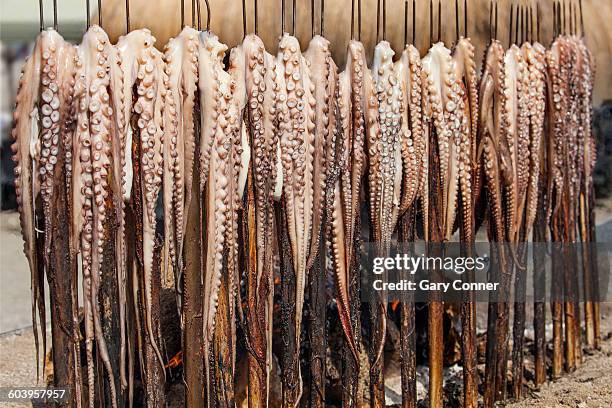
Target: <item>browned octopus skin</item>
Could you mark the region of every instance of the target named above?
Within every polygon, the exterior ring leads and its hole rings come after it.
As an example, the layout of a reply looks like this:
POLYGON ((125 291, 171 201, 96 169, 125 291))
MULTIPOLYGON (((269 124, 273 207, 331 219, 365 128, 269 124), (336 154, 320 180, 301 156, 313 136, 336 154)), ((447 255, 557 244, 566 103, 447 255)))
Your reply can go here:
POLYGON ((250 241, 254 238, 256 249, 255 267, 250 266, 247 279, 247 339, 260 365, 264 367, 265 378, 260 380, 265 386, 263 396, 267 402, 269 397, 270 375, 272 367, 272 335, 274 286, 273 281, 273 251, 274 217, 273 200, 277 177, 277 162, 278 136, 276 128, 276 59, 265 50, 262 40, 255 35, 247 35, 241 46, 244 55, 246 96, 247 100, 246 111, 246 123, 251 151, 250 167, 253 187, 254 202, 253 219, 249 213, 249 220, 254 219, 254 231, 249 238, 249 246, 254 245, 250 241))

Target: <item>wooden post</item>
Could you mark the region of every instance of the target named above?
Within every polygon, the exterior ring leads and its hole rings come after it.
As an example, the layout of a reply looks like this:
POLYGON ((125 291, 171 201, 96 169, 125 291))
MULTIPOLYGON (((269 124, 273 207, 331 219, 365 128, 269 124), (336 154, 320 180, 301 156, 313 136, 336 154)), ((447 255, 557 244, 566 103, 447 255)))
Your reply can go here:
POLYGON ((545 309, 545 282, 546 278, 545 273, 546 260, 544 256, 546 252, 543 251, 546 240, 546 212, 544 202, 544 183, 540 181, 538 202, 543 204, 538 206, 534 224, 533 237, 534 246, 533 251, 534 285, 534 294, 535 298, 534 307, 534 324, 535 346, 535 376, 534 383, 537 388, 546 381, 546 350, 545 327, 546 316, 545 309))

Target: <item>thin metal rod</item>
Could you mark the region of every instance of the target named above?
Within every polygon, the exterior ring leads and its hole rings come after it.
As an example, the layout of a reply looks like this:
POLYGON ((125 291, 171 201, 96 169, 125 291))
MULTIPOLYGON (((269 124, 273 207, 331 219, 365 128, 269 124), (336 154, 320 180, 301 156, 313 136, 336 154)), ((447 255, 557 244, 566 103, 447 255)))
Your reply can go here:
POLYGON ((196 0, 197 16, 197 25, 198 31, 201 31, 201 5, 200 0, 196 0))
MULTIPOLYGON (((90 1, 88 0, 86 0, 86 15, 87 13, 86 20, 86 26, 88 30, 90 26, 90 1)), ((42 5, 41 7, 41 18, 42 16, 42 5)), ((42 4, 42 0, 40 0, 41 5, 42 4)), ((41 31, 42 29, 42 24, 41 26, 41 31)), ((42 23, 42 18, 41 21, 42 23)))
POLYGON ((359 42, 361 40, 362 26, 362 0, 358 0, 358 38, 359 42))
POLYGON ((455 0, 455 19, 456 37, 456 41, 460 40, 459 39, 459 7, 458 0, 455 0))
POLYGON ((467 38, 468 38, 468 6, 467 8, 468 1, 466 0, 464 0, 464 37, 467 38))
POLYGON ((438 42, 441 42, 441 0, 438 0, 438 42))
POLYGON ((517 4, 516 17, 515 36, 515 41, 514 43, 518 45, 519 39, 519 31, 520 13, 519 7, 517 4))
POLYGON ((191 26, 194 27, 196 26, 196 0, 192 0, 192 9, 191 7, 192 22, 191 26))
POLYGON ((292 35, 295 36, 296 18, 296 0, 293 0, 292 7, 292 35))
POLYGON ((582 0, 579 0, 580 21, 581 29, 581 36, 584 37, 585 35, 585 30, 583 14, 583 9, 582 0))
POLYGON ((433 0, 430 0, 429 15, 429 46, 430 48, 433 43, 433 0))
POLYGON ((324 36, 324 24, 325 6, 325 2, 324 0, 320 0, 321 4, 320 17, 320 35, 323 36, 324 36))
POLYGON ((315 35, 315 0, 311 0, 311 37, 314 37, 315 35))
POLYGON ((509 36, 509 47, 513 46, 512 45, 513 28, 514 14, 514 4, 511 4, 510 13, 510 17, 509 36))
POLYGON ((351 26, 350 36, 351 40, 354 40, 354 31, 355 21, 354 23, 355 15, 355 0, 351 0, 351 23, 350 28, 351 26))
MULTIPOLYGON (((185 26, 185 0, 181 0, 181 28, 184 28, 185 26)), ((126 4, 128 4, 129 0, 126 0, 126 4)), ((129 9, 129 8, 130 7, 126 8, 129 9)), ((129 14, 129 11, 128 12, 129 14)))
POLYGON ((98 0, 98 24, 101 28, 103 26, 102 11, 102 0, 98 0))
POLYGON ((536 3, 536 22, 537 26, 536 31, 536 37, 538 42, 541 42, 540 31, 540 8, 539 3, 536 3))
POLYGON ((382 28, 383 26, 382 36, 383 40, 386 40, 386 4, 387 0, 382 0, 383 4, 383 15, 382 28))
POLYGON ((285 33, 285 0, 281 0, 281 35, 285 33))
POLYGON ((566 6, 566 1, 564 0, 563 3, 563 21, 562 25, 563 29, 563 34, 566 35, 567 33, 567 25, 566 6))
POLYGON ((494 38, 497 39, 498 37, 498 4, 496 0, 495 7, 495 23, 494 38))
POLYGON ((246 0, 242 0, 242 17, 243 33, 243 37, 246 37, 247 30, 247 26, 246 7, 246 0))
POLYGON ((53 9, 54 15, 53 13, 54 19, 54 21, 53 26, 55 31, 58 31, 58 27, 57 8, 57 0, 53 0, 53 9))
POLYGON ((377 0, 377 4, 376 23, 376 42, 377 44, 379 40, 380 26, 380 1, 382 0, 377 0))
POLYGON ((254 32, 256 36, 258 33, 258 1, 256 0, 254 0, 254 32))
MULTIPOLYGON (((126 21, 126 33, 130 33, 130 5, 129 0, 125 0, 126 21)), ((181 0, 181 28, 183 28, 184 24, 184 0, 181 0)))
POLYGON ((405 0, 404 3, 404 45, 407 45, 408 29, 407 24, 408 26, 408 0, 405 0))
POLYGON ((43 4, 43 0, 39 0, 39 30, 41 33, 44 29, 44 17, 43 4))
POLYGON ((535 37, 533 35, 533 6, 532 4, 529 8, 529 39, 532 43, 535 37))
POLYGON ((413 0, 412 3, 412 44, 415 45, 416 43, 416 16, 416 0, 413 0))
POLYGON ((493 2, 492 0, 490 1, 489 20, 489 32, 490 36, 489 41, 491 43, 493 39, 493 2))
POLYGON ((207 13, 206 30, 208 31, 210 30, 211 12, 209 1, 210 0, 205 0, 206 7, 207 13))

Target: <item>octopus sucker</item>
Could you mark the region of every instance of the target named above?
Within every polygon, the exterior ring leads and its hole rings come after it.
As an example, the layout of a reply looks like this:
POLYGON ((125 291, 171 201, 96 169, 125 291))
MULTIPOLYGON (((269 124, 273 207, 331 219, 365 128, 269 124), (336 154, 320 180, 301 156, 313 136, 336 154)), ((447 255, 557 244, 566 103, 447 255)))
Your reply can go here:
MULTIPOLYGON (((279 45, 277 82, 282 89, 277 110, 281 109, 284 120, 280 133, 281 158, 283 171, 283 183, 284 205, 286 209, 289 238, 292 250, 292 259, 296 280, 295 320, 296 346, 299 350, 302 314, 307 273, 307 264, 312 234, 314 178, 315 110, 316 102, 314 96, 315 88, 307 62, 301 53, 298 40, 294 37, 284 33, 279 45)), ((298 369, 299 383, 298 397, 302 392, 301 369, 298 369)))

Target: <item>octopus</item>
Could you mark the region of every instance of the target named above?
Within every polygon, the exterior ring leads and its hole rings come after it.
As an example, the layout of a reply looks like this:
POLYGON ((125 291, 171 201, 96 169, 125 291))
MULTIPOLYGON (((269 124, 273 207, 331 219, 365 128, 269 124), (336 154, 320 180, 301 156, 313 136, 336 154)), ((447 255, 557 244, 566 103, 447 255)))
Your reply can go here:
POLYGON ((273 281, 273 253, 274 215, 273 203, 278 184, 282 182, 282 170, 278 169, 279 140, 277 130, 277 111, 276 58, 265 51, 262 40, 255 35, 247 35, 240 46, 245 68, 246 118, 243 135, 247 136, 250 149, 244 149, 252 156, 249 166, 251 182, 247 199, 255 204, 248 208, 249 230, 249 248, 250 260, 247 281, 247 317, 245 325, 248 331, 247 340, 265 377, 259 379, 263 398, 268 402, 272 364, 272 335, 274 286, 273 281))
POLYGON ((528 237, 533 227, 537 212, 538 200, 539 183, 542 176, 543 150, 543 137, 546 108, 546 50, 539 42, 533 44, 527 43, 523 44, 522 50, 527 66, 527 73, 529 80, 529 84, 526 90, 528 100, 527 105, 529 125, 529 177, 525 210, 524 237, 528 237))
POLYGON ((486 190, 490 216, 489 228, 495 241, 504 242, 505 230, 503 219, 502 194, 500 181, 507 161, 507 148, 501 136, 504 128, 501 118, 505 109, 503 87, 503 64, 504 52, 503 47, 499 41, 495 40, 488 47, 485 57, 479 92, 479 113, 477 143, 478 147, 476 161, 477 169, 475 183, 475 191, 478 198, 482 187, 486 186, 486 190))
POLYGON ((111 188, 110 174, 113 166, 111 140, 113 129, 112 121, 113 113, 110 97, 110 57, 112 47, 105 32, 99 26, 92 26, 85 35, 81 44, 78 48, 76 63, 77 70, 74 98, 77 105, 76 116, 76 129, 74 133, 72 145, 75 152, 72 158, 72 218, 74 242, 80 237, 80 247, 82 262, 86 353, 89 400, 90 406, 94 407, 95 387, 93 344, 95 340, 99 356, 109 377, 109 383, 112 405, 116 407, 116 394, 113 371, 102 330, 98 296, 100 284, 101 265, 104 260, 104 248, 109 235, 105 230, 105 221, 109 215, 111 188))
POLYGON ((464 111, 463 115, 468 121, 469 134, 462 142, 463 149, 461 153, 463 157, 460 165, 460 175, 459 179, 460 189, 461 226, 462 238, 465 242, 472 242, 475 233, 473 220, 474 206, 473 198, 474 194, 472 185, 476 169, 476 148, 478 125, 478 85, 479 79, 476 71, 475 54, 475 48, 469 39, 461 37, 453 49, 453 59, 455 63, 455 76, 460 82, 464 111), (461 165, 468 166, 465 171, 461 170, 461 165))
POLYGON ((46 346, 46 313, 44 299, 44 273, 50 273, 49 256, 53 242, 51 234, 55 208, 53 196, 56 182, 70 182, 68 177, 64 180, 59 180, 59 171, 58 160, 65 160, 59 156, 67 149, 63 145, 69 137, 73 123, 70 119, 74 82, 74 61, 75 49, 54 30, 50 29, 41 32, 36 41, 32 55, 27 60, 21 72, 13 117, 14 121, 11 134, 14 141, 11 147, 13 154, 16 194, 21 228, 24 241, 24 251, 31 271, 32 305, 32 316, 37 358, 39 362, 39 325, 44 350, 46 346), (38 225, 40 215, 44 218, 43 226, 38 225), (39 238, 44 233, 44 241, 39 238))
POLYGON ((248 166, 248 162, 242 164, 242 114, 246 101, 244 85, 244 65, 239 51, 232 54, 230 58, 230 72, 224 72, 222 62, 227 46, 219 42, 217 36, 209 32, 201 32, 199 39, 199 84, 201 103, 201 135, 200 139, 201 183, 204 199, 203 206, 207 215, 203 296, 204 344, 203 353, 207 384, 210 388, 210 350, 215 330, 219 294, 224 263, 227 265, 231 331, 235 334, 235 314, 234 307, 237 288, 238 250, 238 211, 242 194, 238 184, 240 169, 248 166), (227 253, 227 261, 223 259, 227 253))
POLYGON ((372 81, 365 91, 370 93, 367 108, 369 178, 371 217, 374 241, 382 243, 384 248, 388 248, 399 215, 399 211, 402 177, 402 154, 401 115, 403 109, 401 88, 395 72, 392 60, 394 53, 388 42, 383 41, 376 46, 372 68, 372 81))
POLYGON ((341 145, 338 153, 339 175, 333 183, 333 205, 331 211, 331 255, 338 294, 337 301, 340 318, 345 338, 358 366, 359 364, 359 353, 353 332, 349 298, 349 283, 351 279, 350 273, 354 258, 354 242, 359 231, 356 231, 356 219, 360 210, 360 202, 361 182, 366 169, 365 134, 365 119, 366 105, 364 78, 368 74, 364 47, 360 42, 352 40, 348 47, 348 56, 345 70, 339 75, 338 92, 338 113, 341 136, 341 145))
POLYGON ((115 203, 116 217, 118 224, 115 238, 116 258, 118 282, 120 333, 120 376, 122 388, 128 387, 128 380, 126 374, 126 351, 129 340, 126 317, 127 299, 127 256, 125 206, 130 202, 133 193, 132 188, 134 175, 132 154, 133 132, 131 121, 137 95, 133 94, 134 86, 142 80, 138 75, 142 75, 140 54, 144 48, 150 47, 154 41, 149 30, 143 29, 133 31, 124 36, 120 37, 117 44, 109 49, 110 85, 114 115, 113 114, 115 134, 112 138, 113 173, 113 197, 117 198, 115 203))
MULTIPOLYGON (((310 253, 314 205, 313 201, 314 189, 315 128, 316 102, 314 97, 315 86, 311 79, 307 61, 301 53, 298 39, 285 33, 280 40, 277 61, 277 83, 279 90, 277 109, 284 120, 279 120, 279 127, 283 180, 282 187, 284 199, 283 204, 286 209, 289 240, 291 244, 293 269, 296 275, 295 326, 297 354, 299 354, 301 326, 305 287, 308 269, 307 265, 310 253)), ((298 368, 299 385, 298 396, 302 393, 301 369, 298 368)))
POLYGON ((402 112, 401 126, 402 144, 402 162, 403 170, 401 199, 399 213, 402 214, 412 207, 419 197, 419 192, 426 172, 423 163, 425 163, 426 138, 423 121, 422 102, 422 66, 419 51, 412 45, 408 45, 403 52, 401 58, 395 65, 396 75, 400 82, 404 105, 402 112))
MULTIPOLYGON (((471 153, 470 128, 464 100, 465 91, 461 84, 461 78, 457 78, 457 64, 453 59, 449 50, 441 43, 433 45, 426 57, 422 61, 426 92, 425 99, 426 115, 432 119, 434 132, 436 136, 440 170, 439 179, 440 183, 439 192, 441 199, 440 218, 438 223, 441 229, 442 240, 449 240, 452 236, 458 203, 459 189, 462 197, 471 197, 471 153)), ((468 220, 472 219, 470 210, 468 220)))
POLYGON ((503 134, 509 153, 508 172, 503 181, 503 186, 506 212, 507 238, 508 242, 515 243, 519 242, 526 201, 527 188, 529 184, 529 126, 527 89, 530 85, 528 81, 527 69, 521 49, 514 44, 507 50, 504 59, 503 86, 505 97, 505 110, 502 118, 505 130, 503 134))
POLYGON ((332 58, 329 41, 317 34, 310 42, 308 48, 304 53, 304 57, 310 70, 311 80, 315 88, 313 96, 317 102, 315 112, 313 175, 316 181, 313 186, 313 213, 311 239, 307 269, 311 268, 319 251, 319 242, 321 238, 322 221, 324 210, 332 205, 330 181, 337 177, 338 170, 335 165, 336 143, 336 112, 338 69, 332 58))
POLYGON ((167 287, 175 286, 177 293, 177 302, 180 311, 181 301, 181 287, 183 268, 183 249, 186 224, 185 219, 190 204, 196 141, 194 118, 195 99, 198 91, 198 75, 199 33, 191 27, 185 27, 177 37, 170 40, 164 49, 165 72, 168 78, 163 124, 165 132, 163 150, 164 174, 163 172, 164 230, 165 271, 162 283, 167 287))

